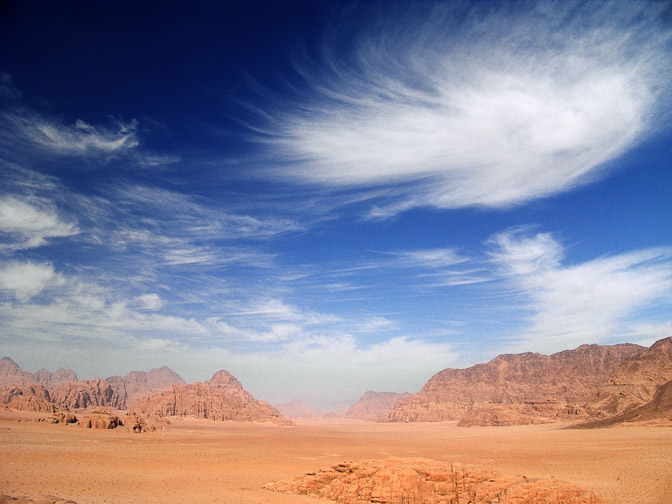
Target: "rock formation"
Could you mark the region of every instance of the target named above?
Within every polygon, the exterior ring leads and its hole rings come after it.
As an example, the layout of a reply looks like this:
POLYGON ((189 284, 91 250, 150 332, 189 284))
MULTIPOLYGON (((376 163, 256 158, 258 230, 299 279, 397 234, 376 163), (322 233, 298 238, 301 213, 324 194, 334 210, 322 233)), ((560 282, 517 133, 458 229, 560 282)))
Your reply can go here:
MULTIPOLYGON (((181 376, 166 366, 148 371, 131 371, 122 378, 125 387, 125 391, 127 395, 126 402, 129 408, 133 406, 140 398, 151 395, 155 393, 177 384, 184 385, 185 383, 181 376)), ((115 379, 120 377, 111 377, 115 379)))
POLYGON ((243 388, 238 380, 226 371, 222 370, 215 373, 211 379, 203 383, 199 382, 188 385, 173 385, 165 390, 139 400, 133 408, 137 412, 162 417, 170 416, 191 417, 222 421, 227 420, 239 421, 270 422, 288 425, 290 421, 286 420, 276 409, 266 402, 257 400, 243 388))
POLYGON ((78 426, 86 428, 103 429, 114 429, 119 426, 123 425, 122 420, 117 416, 107 412, 101 411, 94 411, 81 417, 77 423, 78 426))
POLYGON ((52 402, 59 408, 68 409, 82 409, 92 407, 109 407, 117 409, 125 409, 124 399, 119 394, 107 381, 96 378, 94 379, 68 383, 55 388, 50 394, 52 402))
POLYGON ((4 357, 0 359, 0 387, 9 386, 13 386, 11 385, 22 387, 28 386, 35 383, 33 375, 27 371, 23 371, 15 361, 8 357, 4 357))
POLYGON ((588 395, 606 382, 607 378, 617 365, 645 349, 637 345, 622 344, 610 346, 585 345, 548 356, 534 353, 500 355, 486 364, 479 364, 466 369, 447 369, 436 374, 428 381, 419 393, 397 402, 394 409, 388 416, 388 420, 397 422, 459 420, 474 410, 493 404, 514 404, 531 406, 528 417, 546 421, 586 416, 581 406, 588 395))
POLYGON ((604 502, 593 493, 575 485, 554 480, 532 480, 522 476, 505 476, 493 470, 481 467, 472 467, 423 459, 389 459, 343 463, 290 480, 268 484, 265 488, 275 491, 324 498, 343 504, 402 504, 406 503, 425 504, 465 503, 480 504, 508 503, 525 504, 547 504, 552 503, 575 504, 599 504, 604 502))
POLYGON ((49 392, 41 385, 33 383, 25 386, 7 386, 0 389, 0 404, 6 405, 9 409, 21 411, 52 413, 54 412, 54 407, 50 400, 49 392))
POLYGON ((597 420, 619 415, 625 412, 642 406, 652 400, 659 388, 672 379, 672 336, 658 341, 650 347, 618 365, 609 375, 607 380, 590 396, 586 405, 586 411, 592 419, 597 420))
POLYGON ((388 415, 392 412, 396 403, 400 399, 411 397, 411 394, 407 393, 382 392, 366 391, 360 399, 349 408, 344 418, 374 421, 381 419, 386 419, 388 415))
POLYGON ((38 383, 39 383, 49 390, 64 384, 78 381, 78 378, 75 372, 69 369, 59 368, 56 372, 52 373, 46 369, 43 368, 33 374, 33 380, 38 383))
POLYGON ((299 400, 296 399, 286 403, 275 404, 274 406, 284 417, 289 418, 297 419, 299 418, 308 419, 323 418, 324 413, 311 407, 299 400))

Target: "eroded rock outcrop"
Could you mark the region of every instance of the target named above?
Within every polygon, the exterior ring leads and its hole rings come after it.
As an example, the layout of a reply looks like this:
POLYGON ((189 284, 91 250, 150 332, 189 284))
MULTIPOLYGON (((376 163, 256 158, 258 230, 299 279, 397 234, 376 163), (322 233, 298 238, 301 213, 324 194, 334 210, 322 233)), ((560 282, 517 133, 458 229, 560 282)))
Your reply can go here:
POLYGON ((349 408, 345 416, 346 418, 373 421, 386 418, 393 410, 398 400, 411 397, 411 393, 378 392, 366 391, 360 399, 349 408))
POLYGON ((489 468, 464 466, 457 463, 452 464, 424 459, 390 459, 379 461, 374 460, 343 463, 290 480, 267 484, 265 488, 275 491, 324 498, 343 504, 442 504, 451 503, 492 504, 500 503, 533 504, 561 503, 566 504, 599 504, 604 502, 593 493, 575 485, 554 480, 532 480, 522 476, 505 476, 489 468))
POLYGON ((123 426, 123 421, 118 416, 104 411, 93 411, 82 416, 77 423, 78 426, 86 428, 101 429, 114 429, 119 426, 123 426))
POLYGON ((556 421, 560 419, 574 419, 585 414, 582 408, 586 397, 606 382, 610 372, 627 359, 643 351, 643 347, 631 344, 609 345, 583 345, 574 350, 563 351, 548 356, 536 353, 500 355, 486 364, 479 364, 466 369, 447 369, 436 374, 428 381, 419 393, 397 402, 394 409, 388 416, 387 420, 397 422, 460 420, 473 411, 491 404, 514 405, 527 405, 533 407, 528 417, 531 421, 556 421))
POLYGON ((51 495, 41 495, 33 498, 27 497, 18 497, 2 494, 4 495, 0 495, 0 504, 78 504, 74 501, 51 495))
POLYGON ((288 425, 292 423, 281 415, 279 411, 266 402, 257 400, 243 388, 239 381, 227 371, 221 370, 214 374, 212 378, 205 382, 198 382, 187 385, 174 385, 162 391, 139 400, 134 407, 135 412, 161 417, 174 416, 199 418, 222 421, 229 420, 237 421, 268 422, 288 425))
POLYGON ((56 410, 50 399, 49 392, 41 385, 33 383, 25 386, 7 386, 0 389, 0 404, 3 404, 12 410, 23 411, 46 413, 52 413, 56 410))
POLYGON ((109 407, 117 409, 125 409, 125 404, 124 399, 107 381, 96 378, 94 379, 68 383, 55 388, 50 394, 52 401, 57 408, 64 409, 83 409, 93 407, 109 407))
POLYGON ((67 383, 79 381, 75 372, 69 369, 59 368, 56 372, 52 373, 46 369, 43 368, 33 374, 34 381, 42 385, 49 390, 67 383))

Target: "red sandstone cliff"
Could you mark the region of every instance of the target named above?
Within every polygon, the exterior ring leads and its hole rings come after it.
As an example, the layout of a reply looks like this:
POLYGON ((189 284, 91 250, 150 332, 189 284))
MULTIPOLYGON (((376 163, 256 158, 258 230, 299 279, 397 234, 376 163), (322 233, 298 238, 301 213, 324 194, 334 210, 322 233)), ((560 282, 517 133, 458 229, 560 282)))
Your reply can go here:
POLYGON ((221 421, 226 420, 241 421, 270 422, 288 425, 292 423, 282 416, 279 411, 266 402, 257 400, 248 392, 244 390, 240 382, 227 371, 221 370, 214 374, 212 378, 204 383, 198 382, 188 385, 174 385, 162 391, 139 400, 133 408, 138 412, 159 417, 174 416, 188 416, 221 421))
MULTIPOLYGON (((562 351, 549 356, 533 353, 499 356, 485 364, 479 364, 466 369, 447 369, 434 375, 418 394, 398 401, 394 409, 388 416, 388 420, 397 422, 459 420, 480 408, 492 409, 492 404, 507 405, 527 405, 524 418, 518 418, 512 423, 531 423, 586 415, 581 407, 586 397, 605 383, 610 373, 621 363, 645 349, 637 345, 621 344, 612 346, 584 345, 574 350, 562 351)), ((514 406, 510 411, 513 416, 520 406, 514 406)), ((508 407, 500 406, 500 410, 508 407)))

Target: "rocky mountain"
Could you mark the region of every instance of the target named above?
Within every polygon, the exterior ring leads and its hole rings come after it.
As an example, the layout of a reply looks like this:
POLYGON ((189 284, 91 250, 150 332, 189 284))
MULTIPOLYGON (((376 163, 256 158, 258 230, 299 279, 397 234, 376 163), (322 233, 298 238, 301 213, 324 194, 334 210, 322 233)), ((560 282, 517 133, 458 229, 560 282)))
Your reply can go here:
POLYGON ((605 502, 591 492, 575 485, 554 480, 533 480, 521 475, 507 476, 488 468, 441 462, 425 459, 402 459, 390 458, 380 461, 373 460, 343 463, 290 480, 272 483, 264 487, 272 491, 311 496, 345 504, 377 503, 382 504, 410 503, 423 504, 466 503, 480 504, 501 503, 536 504, 560 503, 569 504, 599 504, 605 502))
POLYGON ((33 380, 42 385, 49 390, 64 384, 78 381, 78 378, 75 372, 69 369, 59 368, 56 372, 52 373, 46 369, 43 368, 33 374, 33 380))
POLYGON ((220 370, 214 374, 211 379, 205 382, 198 382, 187 385, 174 385, 162 391, 141 399, 134 405, 134 410, 141 413, 159 417, 174 416, 199 418, 222 421, 227 420, 239 421, 270 422, 288 425, 292 423, 282 416, 280 412, 264 401, 256 400, 249 392, 245 391, 239 381, 225 370, 220 370))
POLYGON ((382 392, 366 391, 360 399, 349 408, 344 418, 374 421, 381 419, 386 419, 389 414, 393 411, 394 407, 398 400, 411 397, 411 394, 407 393, 382 392))
POLYGON ((0 387, 9 386, 17 386, 22 387, 29 386, 35 382, 33 374, 22 370, 17 363, 8 357, 2 357, 0 360, 0 387))
POLYGON ((80 409, 92 407, 109 407, 117 409, 125 409, 126 406, 123 398, 107 381, 96 378, 94 379, 67 383, 53 389, 50 394, 51 401, 56 407, 70 410, 75 409, 80 409))
POLYGON ((127 396, 126 401, 130 408, 141 398, 153 394, 176 384, 184 385, 185 383, 180 375, 166 366, 154 369, 148 372, 142 371, 131 371, 122 378, 127 396))
POLYGON ((299 400, 296 399, 286 403, 275 404, 274 406, 284 417, 292 419, 297 419, 299 418, 308 419, 323 418, 324 413, 311 407, 299 400))
MULTIPOLYGON (((501 355, 484 364, 479 364, 466 369, 447 369, 436 374, 427 382, 420 392, 408 398, 399 400, 388 417, 388 421, 399 422, 459 420, 480 408, 492 409, 492 404, 507 405, 527 405, 525 413, 528 418, 516 419, 516 423, 531 423, 586 416, 582 407, 586 397, 605 384, 609 375, 620 364, 643 351, 643 347, 631 344, 608 345, 583 345, 574 350, 563 351, 548 356, 536 353, 511 354, 501 355)), ((499 406, 500 410, 507 409, 515 416, 516 407, 499 406)))
POLYGON ((591 419, 597 420, 615 416, 642 406, 651 401, 660 387, 672 379, 672 336, 658 341, 649 348, 637 354, 618 365, 609 375, 607 380, 589 397, 586 406, 586 410, 591 419))

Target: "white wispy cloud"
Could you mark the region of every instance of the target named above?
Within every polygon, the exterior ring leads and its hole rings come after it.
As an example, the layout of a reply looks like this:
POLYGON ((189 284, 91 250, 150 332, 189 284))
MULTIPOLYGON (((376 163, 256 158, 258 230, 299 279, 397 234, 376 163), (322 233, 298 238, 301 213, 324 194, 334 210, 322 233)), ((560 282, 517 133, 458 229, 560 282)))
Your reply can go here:
POLYGON ((354 34, 346 30, 347 45, 335 34, 313 59, 300 59, 296 65, 303 80, 300 96, 261 129, 274 154, 286 162, 275 174, 333 187, 354 186, 367 187, 406 184, 401 197, 373 206, 368 217, 383 218, 416 206, 455 208, 467 206, 507 207, 568 190, 601 176, 604 165, 655 132, 657 114, 666 115, 672 59, 671 32, 655 4, 639 2, 558 2, 508 3, 498 5, 417 4, 376 12, 377 21, 354 34))
MULTIPOLYGON (((492 261, 500 267, 506 281, 528 300, 526 308, 531 313, 525 320, 527 324, 515 338, 521 348, 534 348, 546 351, 556 351, 587 342, 602 342, 632 335, 643 322, 639 317, 646 307, 669 308, 672 295, 672 248, 645 249, 596 259, 578 264, 563 266, 562 261, 564 254, 561 244, 547 232, 530 235, 517 228, 494 236, 490 241, 492 261)), ((654 315, 645 322, 660 327, 660 323, 654 315)))
POLYGON ((62 285, 64 281, 63 277, 54 271, 53 264, 45 263, 23 262, 14 261, 0 266, 0 289, 11 292, 16 299, 24 302, 39 294, 47 287, 62 285))
POLYGON ((66 155, 78 155, 99 154, 110 155, 126 152, 137 147, 139 143, 136 132, 138 122, 134 120, 127 122, 120 120, 114 120, 110 126, 92 125, 81 119, 76 119, 71 125, 41 114, 20 109, 14 109, 0 114, 0 125, 3 137, 10 140, 21 141, 57 154, 66 155))
POLYGON ((34 248, 44 245, 51 238, 68 237, 76 234, 80 231, 74 222, 67 222, 60 217, 58 210, 51 200, 45 198, 20 195, 5 195, 0 198, 0 231, 5 237, 4 243, 0 247, 5 249, 14 250, 34 248))

